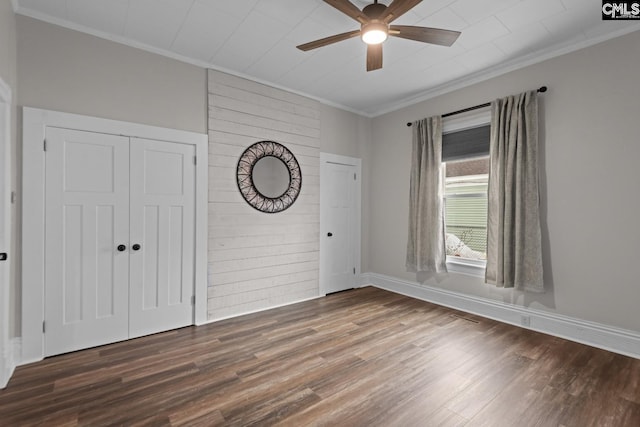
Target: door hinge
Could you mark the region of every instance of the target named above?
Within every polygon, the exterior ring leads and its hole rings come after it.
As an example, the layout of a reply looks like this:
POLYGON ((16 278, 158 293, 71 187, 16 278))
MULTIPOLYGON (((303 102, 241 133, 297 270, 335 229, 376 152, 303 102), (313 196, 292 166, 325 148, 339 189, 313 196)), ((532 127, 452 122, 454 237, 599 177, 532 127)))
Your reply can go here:
POLYGON ((353 271, 354 276, 356 273, 356 269, 354 266, 353 271))
POLYGON ((195 305, 195 295, 192 295, 191 298, 191 305, 195 305))
POLYGON ((356 175, 356 173, 354 173, 354 180, 357 180, 356 175))
POLYGON ((46 331, 46 326, 45 328, 46 323, 47 322, 43 321, 42 326, 42 332, 45 333, 46 331))
POLYGON ((11 192, 11 196, 10 200, 12 204, 15 204, 17 199, 17 195, 15 191, 13 191, 11 192))
POLYGON ((194 165, 197 165, 197 156, 194 156, 193 161, 194 159, 194 165))
POLYGON ((46 153, 47 149, 47 143, 46 138, 43 142, 43 151, 45 151, 46 153))

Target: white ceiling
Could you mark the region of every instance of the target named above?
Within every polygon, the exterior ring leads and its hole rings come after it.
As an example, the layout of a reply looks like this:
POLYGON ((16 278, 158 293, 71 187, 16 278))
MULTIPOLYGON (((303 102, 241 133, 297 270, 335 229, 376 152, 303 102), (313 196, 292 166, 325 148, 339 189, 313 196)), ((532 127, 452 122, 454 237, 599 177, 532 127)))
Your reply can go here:
MULTIPOLYGON (((356 38, 307 52, 299 51, 295 46, 312 40, 360 28, 358 24, 321 0, 12 0, 18 13, 203 66, 222 70, 305 95, 368 116, 373 116, 551 57, 633 31, 640 30, 640 21, 601 21, 601 0, 425 0, 393 24, 427 26, 461 31, 462 35, 451 48, 441 47, 392 37, 384 43, 384 68, 373 72, 365 72, 365 44, 356 38)), ((372 1, 352 0, 360 9, 372 1)))

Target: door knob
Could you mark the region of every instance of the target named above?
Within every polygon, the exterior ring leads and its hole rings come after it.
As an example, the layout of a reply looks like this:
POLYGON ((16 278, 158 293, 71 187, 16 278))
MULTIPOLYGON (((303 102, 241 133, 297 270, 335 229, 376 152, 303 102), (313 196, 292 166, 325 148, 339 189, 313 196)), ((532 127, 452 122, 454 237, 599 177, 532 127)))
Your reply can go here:
POLYGON ((333 233, 332 232, 328 232, 327 235, 328 237, 332 237, 333 235, 333 233))
POLYGON ((8 257, 7 253, 0 253, 0 261, 6 261, 8 257))
POLYGON ((126 246, 122 244, 121 244, 117 246, 117 250, 121 252, 125 251, 126 250, 126 246))
POLYGON ((139 244, 135 244, 132 246, 132 250, 135 251, 139 251, 137 250, 141 249, 141 245, 139 244))

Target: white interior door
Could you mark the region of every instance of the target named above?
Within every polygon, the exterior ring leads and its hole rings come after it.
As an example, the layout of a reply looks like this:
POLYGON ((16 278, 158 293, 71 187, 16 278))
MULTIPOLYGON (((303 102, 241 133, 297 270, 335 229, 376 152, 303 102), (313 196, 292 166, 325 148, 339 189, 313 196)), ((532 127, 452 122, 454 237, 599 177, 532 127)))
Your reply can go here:
POLYGON ((171 143, 137 138, 131 138, 131 235, 130 310, 130 336, 135 337, 193 324, 192 298, 194 294, 195 210, 195 149, 193 145, 171 143))
POLYGON ((356 286, 355 282, 358 250, 359 246, 358 220, 359 183, 357 179, 358 167, 355 165, 332 162, 323 162, 321 173, 321 200, 322 222, 321 229, 322 249, 322 281, 325 294, 350 289, 356 286))
POLYGON ((48 127, 46 131, 45 174, 45 207, 46 211, 45 252, 45 355, 52 355, 128 339, 129 226, 129 138, 112 135, 48 127))

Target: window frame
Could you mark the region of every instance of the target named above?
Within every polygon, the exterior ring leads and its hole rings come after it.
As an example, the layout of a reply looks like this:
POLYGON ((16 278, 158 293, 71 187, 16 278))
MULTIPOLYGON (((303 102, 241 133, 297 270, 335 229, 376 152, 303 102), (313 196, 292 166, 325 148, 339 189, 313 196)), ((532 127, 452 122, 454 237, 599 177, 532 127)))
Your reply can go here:
MULTIPOLYGON (((480 109, 450 117, 443 119, 443 135, 447 133, 462 131, 467 129, 491 124, 491 111, 490 107, 485 107, 480 109)), ((486 260, 476 260, 460 258, 446 255, 446 263, 448 272, 452 272, 477 277, 484 278, 486 269, 486 260)), ((443 198, 444 196, 444 180, 443 182, 443 198)), ((446 231, 446 223, 445 225, 445 233, 446 231)))

